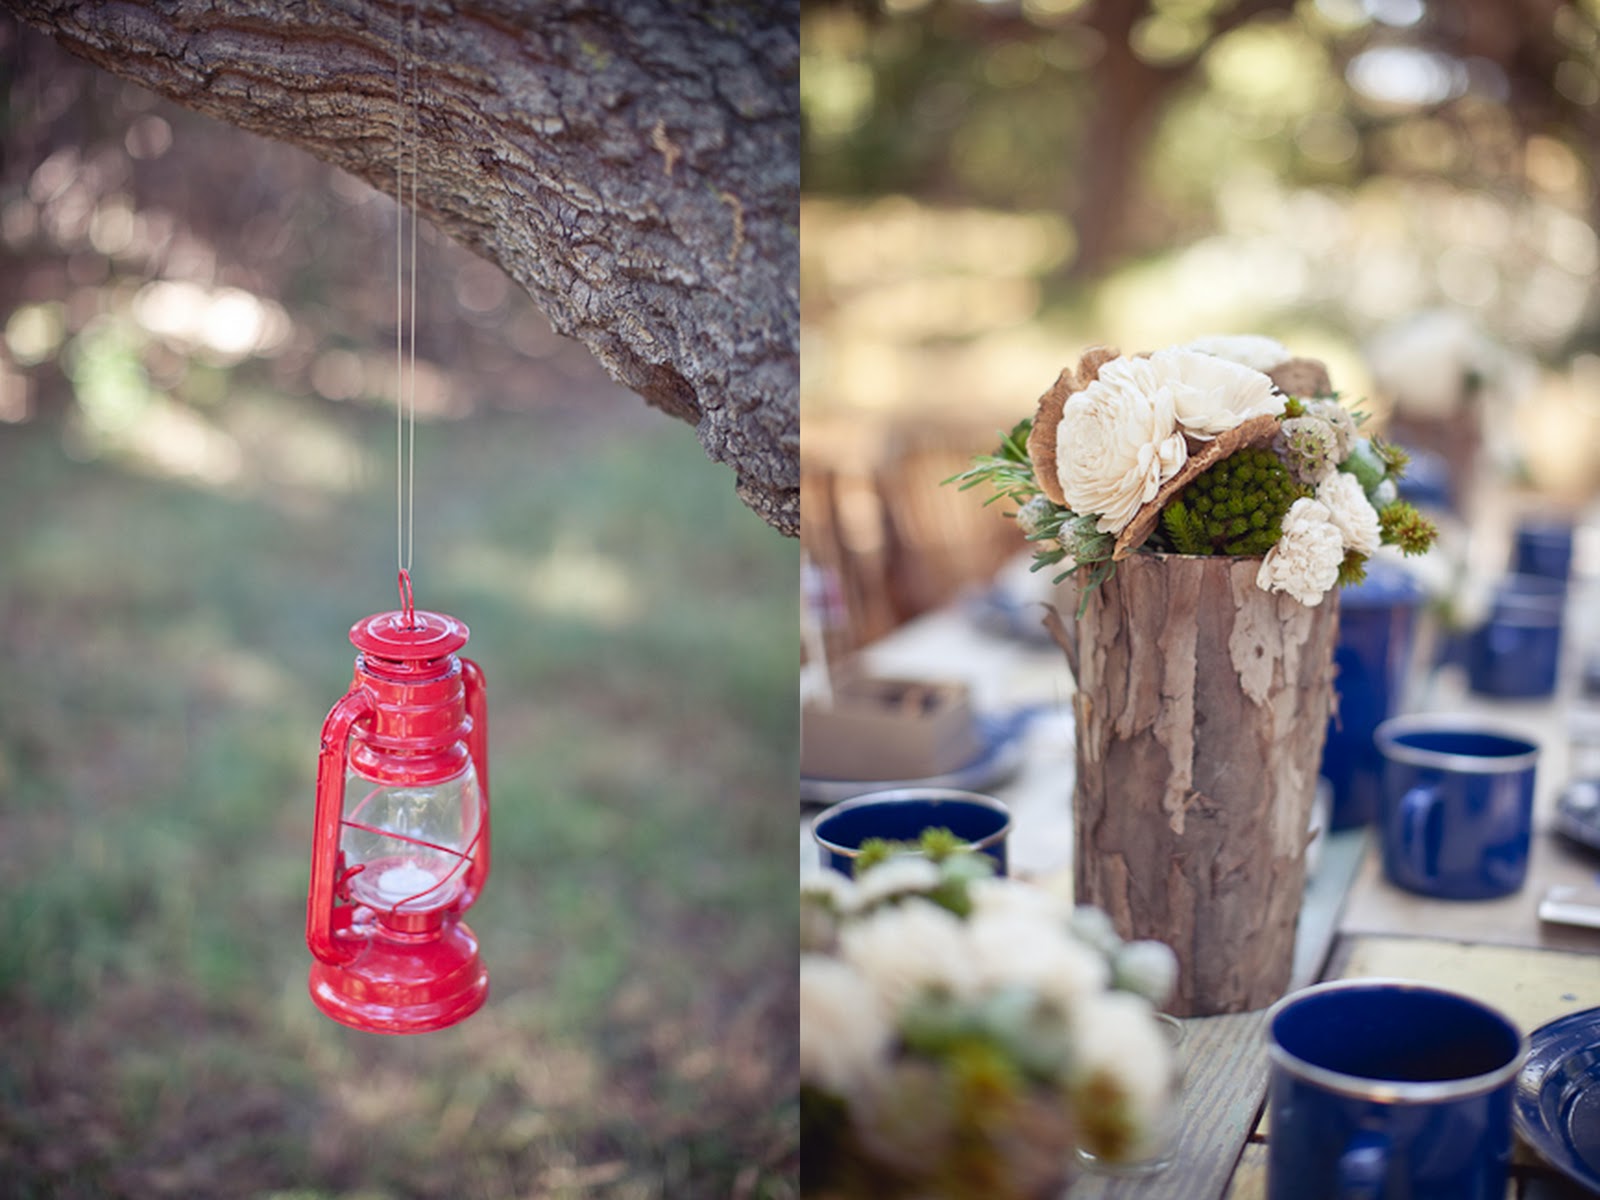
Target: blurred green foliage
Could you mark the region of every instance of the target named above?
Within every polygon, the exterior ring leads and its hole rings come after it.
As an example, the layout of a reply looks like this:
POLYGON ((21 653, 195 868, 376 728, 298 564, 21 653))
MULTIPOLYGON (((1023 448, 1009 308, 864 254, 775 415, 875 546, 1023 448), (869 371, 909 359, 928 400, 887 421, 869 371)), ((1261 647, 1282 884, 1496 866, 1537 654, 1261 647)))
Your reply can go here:
MULTIPOLYGON (((553 1165, 609 1163, 611 1195, 723 1196, 742 1178, 749 1195, 784 1195, 792 1097, 794 662, 795 557, 706 470, 690 432, 662 423, 590 431, 584 455, 520 418, 501 416, 424 429, 418 602, 463 616, 490 681, 495 875, 472 917, 493 979, 490 1007, 463 1027, 410 1043, 347 1032, 316 1014, 304 993, 303 909, 318 724, 349 680, 348 625, 387 606, 392 510, 375 494, 303 514, 69 459, 44 426, 11 431, 0 442, 8 517, 0 531, 6 672, 0 675, 0 774, 5 778, 0 1005, 8 1052, 0 1066, 0 1172, 16 1196, 166 1195, 169 1177, 193 1195, 254 1197, 321 1178, 336 1196, 580 1195, 553 1165), (535 574, 452 572, 469 549, 527 565, 551 554, 563 537, 582 539, 625 574, 638 603, 626 621, 599 626, 578 610, 542 611, 535 574), (573 1095, 541 1096, 539 1080, 552 1054, 583 1080, 573 1095), (398 1088, 405 1110, 368 1127, 359 1108, 398 1088)), ((380 446, 393 427, 376 414, 351 431, 380 446)))
POLYGON ((1384 173, 1498 190, 1530 184, 1522 147, 1535 135, 1564 150, 1558 172, 1533 167, 1531 183, 1592 216, 1600 207, 1590 150, 1600 132, 1600 3, 1568 0, 1527 21, 1493 0, 1119 0, 1090 4, 1072 0, 833 0, 807 6, 803 18, 804 180, 811 195, 864 197, 903 193, 937 204, 977 204, 1010 211, 1059 211, 1068 217, 1079 247, 1072 270, 1082 279, 1217 227, 1234 183, 1266 171, 1283 186, 1347 186, 1384 173))

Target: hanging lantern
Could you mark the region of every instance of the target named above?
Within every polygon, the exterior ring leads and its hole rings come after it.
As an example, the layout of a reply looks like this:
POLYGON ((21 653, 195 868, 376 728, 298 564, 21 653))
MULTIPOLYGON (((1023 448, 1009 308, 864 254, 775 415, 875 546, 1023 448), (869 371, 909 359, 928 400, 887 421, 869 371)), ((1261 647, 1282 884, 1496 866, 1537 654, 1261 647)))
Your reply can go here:
POLYGON ((355 1028, 381 1033, 420 1033, 447 1027, 476 1012, 487 996, 488 976, 479 956, 476 938, 460 918, 482 892, 490 862, 486 703, 483 674, 475 663, 456 654, 468 641, 467 625, 447 615, 412 609, 402 576, 404 610, 379 614, 356 623, 349 636, 358 651, 352 687, 330 712, 322 729, 306 937, 314 958, 309 980, 312 999, 327 1016, 355 1028))

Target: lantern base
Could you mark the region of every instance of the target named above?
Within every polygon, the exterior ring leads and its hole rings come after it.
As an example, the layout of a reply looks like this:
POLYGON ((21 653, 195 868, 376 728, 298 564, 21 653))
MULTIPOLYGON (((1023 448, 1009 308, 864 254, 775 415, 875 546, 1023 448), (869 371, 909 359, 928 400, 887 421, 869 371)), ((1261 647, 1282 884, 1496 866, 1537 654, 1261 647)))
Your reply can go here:
POLYGON ((335 966, 315 960, 310 971, 309 990, 314 1003, 327 1016, 350 1027, 373 1033, 408 1034, 429 1032, 449 1027, 478 1011, 488 995, 488 974, 479 957, 477 940, 466 925, 448 918, 436 937, 419 940, 392 936, 380 926, 373 927, 370 939, 352 962, 335 966))

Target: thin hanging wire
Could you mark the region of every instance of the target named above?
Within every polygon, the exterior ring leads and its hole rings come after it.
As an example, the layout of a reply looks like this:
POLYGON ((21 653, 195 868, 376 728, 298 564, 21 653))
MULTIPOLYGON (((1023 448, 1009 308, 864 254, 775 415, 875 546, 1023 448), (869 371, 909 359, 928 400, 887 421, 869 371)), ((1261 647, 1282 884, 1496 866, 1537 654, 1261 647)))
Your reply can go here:
POLYGON ((410 583, 409 576, 414 556, 416 369, 415 341, 417 228, 416 205, 418 166, 416 139, 419 123, 415 45, 419 26, 415 0, 410 5, 410 30, 402 26, 396 57, 396 99, 397 103, 396 160, 396 548, 402 595, 409 602, 410 583), (408 134, 410 141, 410 198, 406 203, 405 180, 408 134), (410 213, 409 247, 405 238, 407 209, 410 213))
POLYGON ((410 430, 408 453, 408 491, 406 570, 409 570, 413 555, 414 523, 415 431, 417 379, 416 362, 417 270, 417 198, 420 152, 420 119, 417 57, 417 46, 419 30, 416 0, 410 0, 410 50, 411 144, 410 235, 408 354, 408 418, 410 430))

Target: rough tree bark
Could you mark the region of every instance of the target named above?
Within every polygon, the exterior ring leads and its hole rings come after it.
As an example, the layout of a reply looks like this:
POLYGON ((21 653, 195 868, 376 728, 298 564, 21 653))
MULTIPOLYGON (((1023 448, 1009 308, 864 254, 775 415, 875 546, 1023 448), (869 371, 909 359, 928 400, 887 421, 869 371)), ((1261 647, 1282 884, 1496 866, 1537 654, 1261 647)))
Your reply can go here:
POLYGON ((792 537, 798 530, 798 0, 698 0, 670 4, 633 0, 272 0, 3 0, 20 17, 107 70, 228 123, 299 146, 391 193, 395 187, 396 51, 405 36, 415 48, 419 209, 452 237, 503 268, 536 299, 559 332, 582 339, 612 376, 662 410, 693 423, 709 456, 734 468, 740 497, 770 524, 792 537))
POLYGON ((1133 554, 1095 594, 1066 642, 1076 681, 1075 881, 1078 901, 1104 908, 1123 937, 1161 939, 1173 948, 1181 965, 1173 1014, 1201 1015, 1259 1009, 1282 995, 1289 982, 1297 920, 1305 881, 1309 821, 1331 704, 1338 606, 1337 591, 1313 608, 1256 587, 1259 560, 1133 554))

